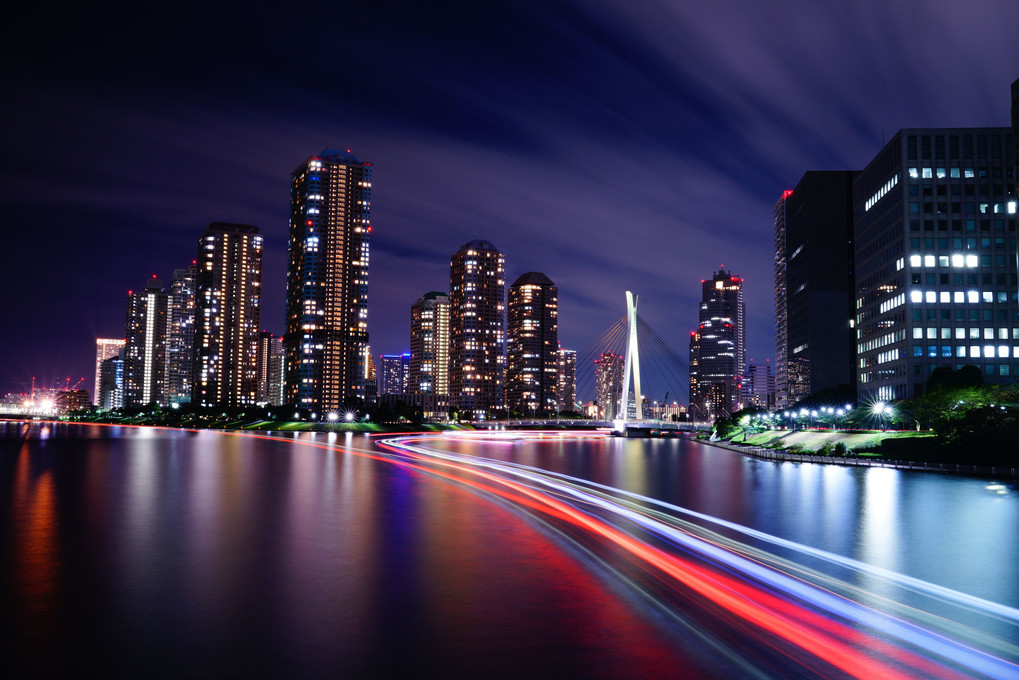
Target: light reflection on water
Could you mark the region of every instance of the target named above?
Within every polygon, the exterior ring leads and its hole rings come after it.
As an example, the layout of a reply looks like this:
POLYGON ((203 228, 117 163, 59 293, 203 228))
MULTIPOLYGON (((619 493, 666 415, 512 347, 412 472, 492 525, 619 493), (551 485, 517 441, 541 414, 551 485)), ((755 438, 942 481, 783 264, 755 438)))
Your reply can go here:
MULTIPOLYGON (((0 652, 59 674, 66 669, 55 650, 97 654, 116 668, 130 661, 209 677, 267 671, 293 676, 419 671, 498 676, 658 677, 717 676, 726 659, 704 656, 683 631, 670 629, 605 571, 626 565, 602 565, 558 539, 552 529, 465 488, 377 460, 290 444, 295 439, 369 450, 365 437, 347 434, 282 435, 280 442, 181 431, 53 425, 48 437, 8 422, 0 425, 4 459, 0 471, 0 604, 11 630, 0 652)), ((991 490, 987 481, 894 471, 764 462, 681 440, 554 440, 491 444, 462 441, 447 445, 460 452, 540 467, 631 491, 1019 608, 1014 564, 1019 563, 1019 507, 1013 485, 991 490)))
MULTIPOLYGON (((888 569, 981 598, 1019 608, 1019 581, 1015 565, 1019 563, 1019 500, 1013 483, 889 469, 763 461, 686 440, 629 440, 611 439, 573 443, 573 456, 550 456, 563 445, 549 441, 520 441, 511 449, 490 449, 469 440, 441 446, 450 450, 505 461, 519 462, 643 494, 777 536, 888 569), (641 467, 630 463, 635 445, 642 448, 643 478, 633 472, 641 467)), ((854 575, 858 585, 876 594, 913 604, 914 597, 864 575, 854 575)))

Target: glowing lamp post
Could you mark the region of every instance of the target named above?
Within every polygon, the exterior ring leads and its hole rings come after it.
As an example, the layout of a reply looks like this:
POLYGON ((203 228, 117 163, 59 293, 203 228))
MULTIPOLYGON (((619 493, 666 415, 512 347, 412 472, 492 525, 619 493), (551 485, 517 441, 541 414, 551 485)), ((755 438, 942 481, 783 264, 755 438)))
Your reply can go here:
POLYGON ((890 418, 893 412, 893 410, 891 406, 882 401, 879 401, 872 406, 872 413, 879 418, 880 429, 886 429, 886 418, 890 418))

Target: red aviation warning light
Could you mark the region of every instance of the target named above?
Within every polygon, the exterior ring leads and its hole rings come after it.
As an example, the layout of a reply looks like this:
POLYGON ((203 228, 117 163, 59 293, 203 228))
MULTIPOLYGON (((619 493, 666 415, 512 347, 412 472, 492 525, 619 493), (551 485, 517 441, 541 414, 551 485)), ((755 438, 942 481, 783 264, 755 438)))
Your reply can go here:
POLYGON ((781 196, 782 200, 786 200, 788 198, 792 195, 793 195, 793 190, 784 190, 781 196))

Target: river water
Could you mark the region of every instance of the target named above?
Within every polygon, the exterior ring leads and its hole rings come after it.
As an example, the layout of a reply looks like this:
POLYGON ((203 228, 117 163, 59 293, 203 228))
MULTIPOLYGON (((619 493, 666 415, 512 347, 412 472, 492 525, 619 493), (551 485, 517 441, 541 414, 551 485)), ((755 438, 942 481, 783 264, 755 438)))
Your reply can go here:
POLYGON ((258 436, 151 428, 0 422, 0 677, 77 677, 95 673, 115 677, 467 677, 482 678, 855 677, 1019 677, 1019 494, 1014 483, 915 472, 760 461, 684 439, 638 440, 586 436, 468 435, 383 440, 362 435, 276 433, 258 436))

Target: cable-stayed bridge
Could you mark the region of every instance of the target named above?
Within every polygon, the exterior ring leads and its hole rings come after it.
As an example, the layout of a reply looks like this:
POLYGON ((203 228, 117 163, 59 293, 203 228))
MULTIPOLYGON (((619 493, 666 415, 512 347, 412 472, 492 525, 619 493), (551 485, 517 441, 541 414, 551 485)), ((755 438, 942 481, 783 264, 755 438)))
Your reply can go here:
MULTIPOLYGON (((643 436, 705 429, 705 425, 687 420, 687 406, 689 402, 689 366, 679 353, 637 313, 638 296, 626 290, 626 313, 585 348, 577 352, 576 383, 576 400, 585 404, 585 415, 591 419, 576 423, 574 427, 602 427, 633 436, 643 436)), ((522 427, 563 426, 561 421, 542 421, 532 420, 515 423, 522 427)))
POLYGON ((587 347, 577 352, 576 383, 576 399, 585 404, 585 420, 575 421, 526 419, 491 425, 522 428, 567 427, 578 429, 607 428, 629 436, 647 436, 708 429, 709 424, 689 421, 687 414, 689 400, 689 366, 679 353, 637 313, 637 296, 626 290, 626 314, 601 334, 587 347))
POLYGON ((689 365, 676 350, 637 313, 637 297, 626 291, 627 312, 585 348, 577 353, 576 393, 578 401, 591 404, 597 409, 596 420, 630 423, 644 422, 671 423, 686 421, 686 409, 689 403, 689 365))

